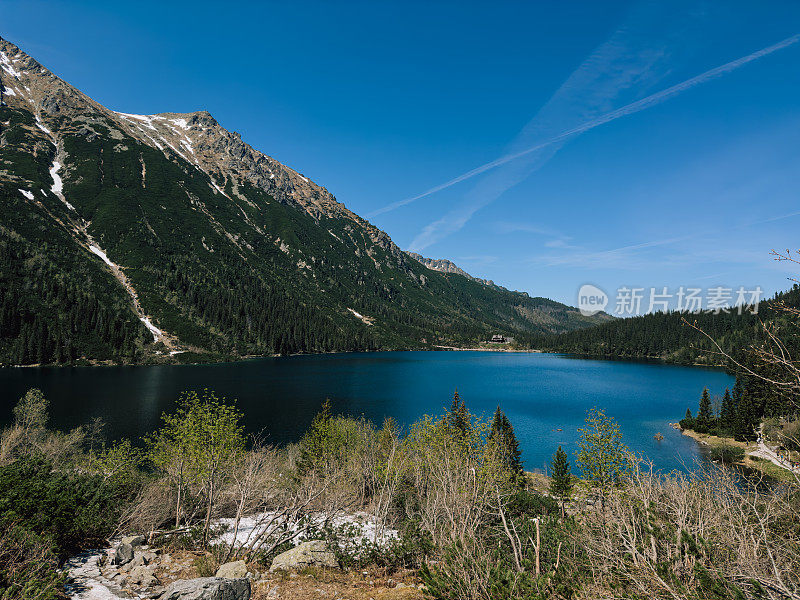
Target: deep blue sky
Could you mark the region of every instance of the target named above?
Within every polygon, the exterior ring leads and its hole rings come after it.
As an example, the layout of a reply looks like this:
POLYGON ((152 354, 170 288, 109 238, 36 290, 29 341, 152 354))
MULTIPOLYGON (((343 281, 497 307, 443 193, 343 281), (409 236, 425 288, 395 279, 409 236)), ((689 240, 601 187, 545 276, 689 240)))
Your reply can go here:
POLYGON ((324 185, 347 206, 387 231, 400 246, 453 260, 472 273, 513 288, 575 304, 579 285, 591 281, 613 294, 618 286, 761 286, 770 292, 788 287, 791 269, 770 259, 770 249, 798 248, 800 213, 800 43, 795 43, 645 107, 565 139, 551 140, 598 117, 800 33, 800 3, 796 2, 412 2, 59 2, 0 0, 0 33, 105 106, 132 114, 207 109, 227 128, 241 133, 245 141, 324 185), (420 194, 495 159, 544 143, 548 144, 516 160, 389 211, 380 210, 420 194))

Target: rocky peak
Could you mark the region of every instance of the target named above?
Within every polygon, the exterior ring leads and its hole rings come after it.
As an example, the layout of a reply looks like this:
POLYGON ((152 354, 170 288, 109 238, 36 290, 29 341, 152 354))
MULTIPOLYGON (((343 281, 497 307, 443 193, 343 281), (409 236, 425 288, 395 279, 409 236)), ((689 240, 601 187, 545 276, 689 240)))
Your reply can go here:
POLYGON ((461 275, 488 286, 495 287, 499 287, 491 280, 476 278, 465 271, 449 260, 445 259, 433 259, 425 257, 417 253, 411 252, 406 252, 406 254, 423 264, 426 267, 432 270, 447 273, 453 273, 461 275))
POLYGON ((91 124, 98 123, 111 129, 111 135, 121 131, 162 152, 170 159, 185 161, 208 175, 216 192, 227 196, 231 194, 249 202, 241 188, 247 183, 268 193, 278 201, 304 210, 318 221, 324 217, 346 219, 365 232, 373 243, 391 254, 400 265, 405 265, 405 256, 388 235, 346 208, 331 193, 308 178, 244 142, 239 133, 230 131, 221 126, 208 111, 143 115, 111 111, 53 74, 13 44, 0 37, 0 99, 10 106, 26 109, 34 113, 40 126, 57 145, 58 128, 69 128, 78 133, 89 136, 97 134, 91 124))

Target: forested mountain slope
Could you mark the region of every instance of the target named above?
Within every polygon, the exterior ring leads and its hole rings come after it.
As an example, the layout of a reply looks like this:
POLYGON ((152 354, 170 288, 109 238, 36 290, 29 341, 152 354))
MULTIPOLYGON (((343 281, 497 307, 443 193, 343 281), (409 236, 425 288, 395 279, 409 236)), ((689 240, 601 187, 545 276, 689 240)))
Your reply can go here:
POLYGON ((614 320, 591 328, 555 335, 533 336, 525 340, 533 347, 544 350, 573 353, 581 355, 614 358, 656 358, 682 364, 703 364, 718 365, 724 362, 711 342, 698 330, 684 323, 684 319, 706 333, 720 344, 724 351, 734 356, 741 362, 750 362, 750 347, 764 340, 763 322, 776 324, 784 342, 800 351, 797 327, 781 308, 781 304, 792 307, 800 307, 800 286, 795 285, 791 290, 778 294, 773 298, 759 304, 757 315, 746 309, 740 315, 737 309, 717 314, 707 311, 699 313, 661 312, 636 317, 614 320))
POLYGON ((180 353, 183 357, 430 347, 437 344, 470 345, 492 334, 567 332, 599 321, 562 304, 483 284, 462 275, 432 271, 400 250, 388 235, 344 207, 324 188, 244 143, 238 134, 225 130, 206 112, 142 116, 112 112, 70 86, 12 44, 0 38, 0 364, 71 363, 80 360, 134 362, 180 353))

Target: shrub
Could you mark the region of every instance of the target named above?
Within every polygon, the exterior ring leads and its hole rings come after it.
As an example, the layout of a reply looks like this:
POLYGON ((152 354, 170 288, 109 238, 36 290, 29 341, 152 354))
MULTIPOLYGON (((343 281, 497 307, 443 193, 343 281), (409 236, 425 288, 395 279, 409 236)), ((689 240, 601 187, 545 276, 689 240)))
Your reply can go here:
POLYGON ((59 559, 51 550, 52 542, 45 537, 37 535, 9 518, 1 518, 0 524, 0 597, 4 600, 20 600, 34 598, 38 600, 52 600, 60 598, 64 583, 64 576, 58 572, 59 559))
POLYGON ((213 555, 206 555, 195 558, 194 565, 198 577, 213 577, 219 568, 220 564, 216 557, 213 555))
POLYGON ((737 446, 726 444, 716 446, 711 446, 709 450, 709 456, 711 460, 728 464, 738 463, 744 459, 745 453, 744 449, 737 446))
POLYGON ((22 527, 52 540, 54 552, 62 559, 72 553, 87 548, 102 545, 115 528, 122 507, 132 496, 132 489, 118 484, 114 479, 104 481, 100 476, 54 471, 48 462, 40 458, 25 458, 0 468, 0 515, 19 523, 22 527))

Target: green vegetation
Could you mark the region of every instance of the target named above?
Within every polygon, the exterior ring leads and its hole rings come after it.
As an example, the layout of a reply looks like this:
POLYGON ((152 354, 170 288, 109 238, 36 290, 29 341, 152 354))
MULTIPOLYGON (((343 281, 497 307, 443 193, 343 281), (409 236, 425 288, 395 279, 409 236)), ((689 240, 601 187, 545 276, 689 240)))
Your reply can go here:
POLYGON ((492 422, 489 437, 490 443, 496 444, 499 449, 500 457, 504 468, 510 472, 519 481, 523 480, 524 475, 519 444, 511 424, 508 418, 498 406, 495 412, 492 422))
POLYGON ((586 421, 586 427, 579 429, 580 436, 579 441, 578 465, 581 470, 584 479, 598 495, 604 508, 607 493, 623 476, 630 465, 630 452, 622 441, 622 434, 619 426, 615 419, 606 415, 604 411, 595 408, 589 411, 586 421))
POLYGON ((560 303, 481 284, 461 275, 435 272, 383 242, 384 234, 349 216, 314 216, 242 181, 235 192, 229 180, 224 195, 217 191, 208 176, 176 155, 171 158, 123 133, 113 121, 93 123, 92 131, 63 122, 59 134, 68 159, 63 172, 65 197, 76 210, 71 212, 50 190, 54 147, 27 110, 0 107, 0 148, 0 159, 11 176, 0 183, 0 364, 67 364, 85 361, 142 362, 166 353, 135 315, 129 295, 99 258, 87 250, 89 234, 113 262, 122 266, 144 309, 154 322, 192 352, 176 360, 290 353, 422 348, 444 345, 472 346, 496 332, 513 336, 568 331, 597 322, 560 303), (370 318, 371 326, 355 316, 352 310, 370 318), (20 193, 20 188, 34 194, 33 202, 20 193))
POLYGON ((567 453, 559 446, 554 456, 552 463, 552 471, 550 489, 550 494, 560 501, 562 517, 564 516, 564 503, 570 499, 573 491, 574 483, 570 469, 567 453))
MULTIPOLYGON (((720 344, 721 348, 740 362, 747 359, 752 345, 763 342, 766 336, 761 321, 772 322, 785 330, 793 327, 791 317, 783 310, 783 306, 800 307, 800 286, 794 285, 791 289, 761 303, 758 308, 758 314, 753 314, 745 307, 740 315, 737 309, 716 314, 712 310, 698 313, 660 312, 629 318, 617 319, 592 327, 561 334, 532 336, 525 339, 532 347, 547 351, 565 352, 579 355, 623 359, 657 359, 679 364, 727 365, 726 361, 703 333, 685 323, 683 319, 694 325, 720 344)), ((786 339, 790 350, 798 350, 798 339, 786 339)))
MULTIPOLYGON (((621 443, 618 424, 601 410, 589 410, 577 460, 585 479, 573 479, 566 453, 559 447, 553 458, 553 477, 544 486, 529 474, 520 474, 518 449, 510 422, 500 409, 489 422, 473 416, 457 393, 446 415, 420 419, 404 433, 389 419, 379 428, 367 420, 332 414, 327 402, 301 441, 281 449, 262 445, 257 438, 246 445, 235 406, 207 391, 183 393, 174 412, 162 416, 162 427, 147 439, 142 451, 128 439, 109 446, 97 441, 87 428, 64 434, 47 430, 47 401, 33 389, 15 407, 15 423, 0 436, 0 584, 7 599, 59 598, 63 578, 56 570, 63 558, 84 548, 102 546, 113 531, 146 534, 159 546, 194 550, 196 573, 211 576, 219 564, 242 557, 262 571, 297 539, 327 539, 344 569, 415 570, 432 598, 444 600, 518 598, 644 597, 651 598, 757 598, 763 589, 778 589, 788 598, 800 588, 800 532, 795 517, 800 499, 796 482, 779 489, 751 488, 728 470, 713 470, 692 476, 657 474, 630 454, 621 443), (367 515, 375 531, 364 538, 356 525, 336 520, 360 510, 367 515), (243 517, 261 519, 262 529, 242 539, 235 536, 243 517), (215 519, 228 516, 234 544, 220 543, 215 519), (589 499, 592 495, 602 498, 602 510, 589 499), (399 532, 398 538, 383 535, 389 528, 399 532)), ((736 451, 722 448, 719 459, 730 465, 736 451)))
POLYGON ((136 498, 136 490, 144 476, 140 471, 107 475, 98 470, 98 457, 108 454, 104 448, 97 457, 87 452, 88 438, 81 428, 66 434, 47 430, 47 402, 39 390, 30 390, 14 408, 15 422, 0 435, 0 590, 3 598, 14 599, 42 598, 49 599, 62 598, 64 578, 57 570, 64 559, 79 551, 103 546, 116 528, 125 508, 136 498))
MULTIPOLYGON (((696 418, 692 417, 691 410, 687 408, 686 417, 679 422, 681 428, 722 437, 729 437, 741 441, 751 441, 756 440, 762 419, 779 416, 790 416, 795 414, 795 406, 793 397, 774 390, 759 377, 739 375, 732 391, 726 389, 723 397, 716 402, 716 410, 707 389, 703 390, 699 404, 699 410, 696 418)), ((790 440, 794 437, 790 434, 785 437, 790 440)))

